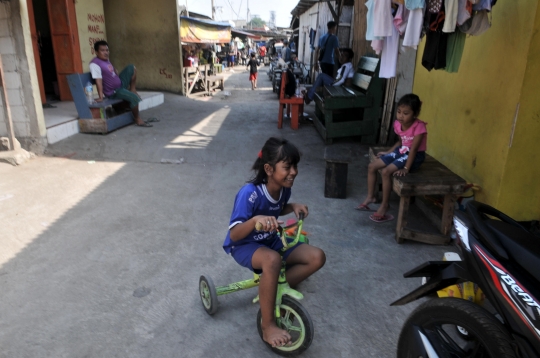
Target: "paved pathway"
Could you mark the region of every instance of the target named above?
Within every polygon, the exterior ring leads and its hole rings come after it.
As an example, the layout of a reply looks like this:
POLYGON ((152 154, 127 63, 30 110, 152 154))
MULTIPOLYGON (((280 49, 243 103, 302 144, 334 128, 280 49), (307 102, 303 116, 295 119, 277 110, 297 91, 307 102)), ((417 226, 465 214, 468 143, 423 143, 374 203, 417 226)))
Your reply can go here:
POLYGON ((203 311, 198 294, 198 276, 208 273, 218 285, 249 278, 251 273, 237 265, 221 248, 236 191, 250 176, 249 170, 264 141, 270 136, 284 136, 298 145, 303 154, 291 199, 309 204, 311 216, 305 222, 313 244, 323 248, 328 258, 325 268, 299 287, 306 296, 303 303, 313 318, 316 338, 304 357, 393 357, 400 328, 411 307, 391 308, 388 304, 416 286, 419 281, 402 279, 403 272, 428 259, 439 259, 448 248, 409 243, 397 245, 393 238, 394 222, 375 224, 365 214, 352 209, 364 197, 367 148, 351 142, 355 149, 355 161, 349 167, 348 199, 328 199, 323 197, 325 166, 323 158, 324 144, 311 124, 303 124, 298 131, 292 131, 287 120, 282 131, 276 128, 278 104, 263 71, 260 76, 259 89, 251 92, 247 72, 229 72, 226 87, 230 97, 218 92, 214 97, 195 100, 167 93, 164 105, 144 112, 144 116, 162 119, 151 128, 127 127, 104 136, 79 134, 49 147, 47 154, 17 168, 0 163, 0 315, 3 327, 0 331, 0 357, 274 357, 258 337, 255 320, 258 307, 250 303, 257 290, 246 291, 220 297, 220 310, 212 318, 203 311))

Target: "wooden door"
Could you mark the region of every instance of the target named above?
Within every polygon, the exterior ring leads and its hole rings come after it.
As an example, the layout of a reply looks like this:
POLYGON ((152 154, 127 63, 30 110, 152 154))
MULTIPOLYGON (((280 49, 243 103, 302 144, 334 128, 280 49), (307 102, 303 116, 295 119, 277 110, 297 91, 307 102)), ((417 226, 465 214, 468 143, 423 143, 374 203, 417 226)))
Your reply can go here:
POLYGON ((35 21, 34 14, 33 4, 32 0, 27 0, 28 13, 30 25, 32 43, 33 47, 34 57, 36 65, 36 69, 38 80, 42 104, 46 103, 46 98, 42 73, 40 52, 38 42, 38 38, 35 21))
POLYGON ((72 98, 66 76, 73 73, 82 73, 82 64, 74 1, 72 0, 47 0, 51 34, 53 46, 60 98, 62 101, 67 100, 72 100, 72 98))

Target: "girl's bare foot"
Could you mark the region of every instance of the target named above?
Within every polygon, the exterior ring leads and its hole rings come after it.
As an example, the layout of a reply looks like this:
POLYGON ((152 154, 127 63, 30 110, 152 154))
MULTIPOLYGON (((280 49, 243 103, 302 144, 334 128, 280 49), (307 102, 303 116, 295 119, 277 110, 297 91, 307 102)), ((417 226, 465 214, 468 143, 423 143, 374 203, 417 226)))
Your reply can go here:
POLYGON ((262 328, 263 334, 263 340, 269 344, 273 347, 279 347, 287 345, 291 342, 291 338, 290 334, 286 331, 279 328, 274 324, 272 324, 265 328, 262 328))
POLYGON ((384 205, 381 204, 376 212, 376 214, 382 217, 385 215, 389 208, 389 206, 388 204, 384 205))

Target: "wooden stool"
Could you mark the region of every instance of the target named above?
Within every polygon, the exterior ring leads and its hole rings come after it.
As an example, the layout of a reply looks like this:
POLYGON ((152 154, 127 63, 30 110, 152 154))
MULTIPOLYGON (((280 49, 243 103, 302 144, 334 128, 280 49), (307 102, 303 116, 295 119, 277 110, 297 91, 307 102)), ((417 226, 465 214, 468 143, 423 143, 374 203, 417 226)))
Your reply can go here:
POLYGON ((346 198, 346 193, 348 170, 348 164, 351 160, 351 152, 350 148, 341 147, 336 145, 325 147, 324 158, 326 162, 325 187, 324 196, 328 198, 338 198, 342 199, 346 198))

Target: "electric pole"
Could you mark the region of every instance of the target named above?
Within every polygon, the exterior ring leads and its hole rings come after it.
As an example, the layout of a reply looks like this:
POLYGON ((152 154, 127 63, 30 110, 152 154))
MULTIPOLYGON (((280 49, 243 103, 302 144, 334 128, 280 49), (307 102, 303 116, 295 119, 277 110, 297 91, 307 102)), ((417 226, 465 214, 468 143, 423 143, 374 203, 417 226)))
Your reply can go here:
POLYGON ((211 0, 211 6, 212 20, 215 20, 215 13, 214 0, 211 0))
POLYGON ((248 28, 249 20, 249 0, 247 0, 246 13, 246 29, 248 28))

